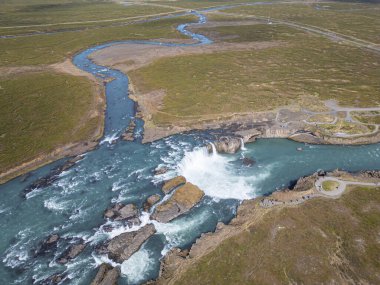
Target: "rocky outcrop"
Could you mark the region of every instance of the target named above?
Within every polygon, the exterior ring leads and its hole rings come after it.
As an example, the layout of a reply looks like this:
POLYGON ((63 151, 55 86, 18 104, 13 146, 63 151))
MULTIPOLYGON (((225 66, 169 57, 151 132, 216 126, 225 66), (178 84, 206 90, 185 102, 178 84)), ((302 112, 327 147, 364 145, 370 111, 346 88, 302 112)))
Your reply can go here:
POLYGON ((24 196, 29 193, 35 189, 42 188, 49 186, 59 178, 59 176, 62 172, 67 170, 76 164, 76 162, 82 159, 84 157, 80 156, 77 156, 72 158, 67 161, 62 165, 55 168, 47 175, 35 181, 27 187, 25 188, 23 192, 24 196))
MULTIPOLYGON (((218 153, 228 153, 232 154, 237 152, 237 151, 241 149, 242 143, 241 138, 236 137, 222 136, 224 137, 220 137, 217 141, 213 142, 213 144, 215 148, 218 153)), ((213 149, 211 144, 207 144, 207 148, 210 153, 212 153, 213 149)))
POLYGON ((373 170, 369 170, 371 171, 364 171, 360 172, 360 176, 367 178, 380 178, 380 171, 378 170, 379 171, 373 170))
POLYGON ((243 138, 244 143, 250 143, 255 141, 257 137, 261 135, 261 132, 257 129, 247 129, 249 130, 244 130, 235 132, 235 135, 243 138))
POLYGON ((186 183, 186 178, 182 176, 178 176, 165 182, 162 188, 162 191, 166 194, 170 193, 172 191, 176 188, 186 183))
POLYGON ((143 206, 145 211, 149 211, 152 206, 158 202, 161 198, 161 196, 157 194, 156 194, 149 196, 144 204, 144 206, 143 206))
POLYGON ((117 203, 108 208, 104 213, 104 217, 108 219, 111 219, 117 221, 127 221, 131 223, 139 223, 139 217, 138 219, 139 212, 137 207, 133 204, 129 204, 125 205, 120 203, 117 203))
POLYGON ((60 238, 58 234, 53 234, 49 236, 39 245, 39 247, 35 250, 34 255, 35 256, 41 255, 54 251, 57 247, 58 240, 60 239, 60 238))
POLYGON ((201 200, 204 195, 204 192, 194 185, 188 182, 186 184, 177 189, 170 199, 161 204, 156 207, 155 211, 151 218, 163 223, 168 222, 181 215, 188 211, 201 200))
POLYGON ((128 141, 133 141, 134 139, 134 132, 136 125, 134 118, 130 123, 128 127, 124 133, 122 135, 122 139, 128 141))
POLYGON ((54 285, 59 284, 65 279, 66 275, 62 273, 57 273, 50 276, 38 284, 45 285, 54 285))
POLYGON ((318 176, 322 176, 323 175, 319 175, 318 172, 315 173, 309 176, 299 178, 294 184, 289 187, 292 191, 296 191, 300 192, 302 191, 306 191, 314 187, 315 183, 315 182, 318 178, 318 176))
POLYGON ((107 247, 108 253, 109 258, 119 263, 121 263, 126 260, 137 251, 138 251, 142 244, 151 236, 156 232, 155 228, 153 224, 148 224, 143 227, 137 231, 123 233, 113 238, 109 243, 107 247))
POLYGON ((97 273, 94 279, 91 283, 90 285, 116 285, 120 275, 120 268, 118 267, 112 267, 111 265, 103 263, 104 264, 101 264, 97 273))
POLYGON ((242 160, 243 165, 249 167, 253 166, 255 164, 255 160, 251 158, 247 157, 244 157, 242 160))
POLYGON ((76 257, 85 249, 86 245, 82 240, 81 242, 70 246, 61 256, 57 261, 57 263, 64 264, 65 264, 76 257))
POLYGON ((154 175, 157 176, 155 175, 160 175, 164 174, 169 170, 168 168, 164 166, 165 167, 156 168, 154 171, 154 175))

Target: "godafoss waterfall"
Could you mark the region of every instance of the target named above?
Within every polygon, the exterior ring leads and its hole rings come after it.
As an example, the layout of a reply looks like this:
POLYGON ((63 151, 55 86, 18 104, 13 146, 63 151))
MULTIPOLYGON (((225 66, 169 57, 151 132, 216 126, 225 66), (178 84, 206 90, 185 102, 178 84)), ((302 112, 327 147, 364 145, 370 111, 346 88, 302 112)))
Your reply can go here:
MULTIPOLYGON (((106 86, 107 105, 104 137, 97 149, 82 155, 81 159, 71 162, 72 167, 60 171, 67 160, 57 161, 0 186, 0 252, 1 256, 0 275, 1 284, 42 284, 50 275, 59 274, 63 277, 62 284, 89 284, 96 273, 98 265, 105 262, 114 265, 121 264, 121 284, 140 284, 157 277, 161 258, 173 247, 187 248, 203 233, 213 231, 219 221, 227 223, 234 217, 237 206, 244 200, 267 194, 289 185, 291 181, 320 169, 329 170, 341 168, 351 172, 366 169, 380 169, 380 145, 352 146, 324 146, 306 145, 282 139, 263 139, 247 145, 236 154, 225 154, 209 153, 203 145, 215 139, 217 132, 194 132, 173 136, 148 144, 140 143, 144 123, 136 118, 135 141, 129 142, 118 139, 135 115, 135 105, 128 97, 128 78, 121 72, 95 64, 87 58, 93 52, 116 43, 110 43, 88 49, 74 57, 73 62, 82 69, 104 79, 113 78, 106 86), (143 205, 149 196, 157 193, 163 203, 173 194, 165 195, 161 190, 162 181, 179 175, 185 176, 186 180, 202 189, 204 195, 200 202, 184 214, 166 223, 150 219, 155 207, 148 209, 143 205), (135 232, 147 225, 151 225, 155 232, 125 261, 118 263, 103 251, 104 243, 125 232, 135 232), (137 216, 133 222, 104 218, 104 211, 114 203, 132 204, 136 205, 137 216), (155 176, 154 169, 166 167, 167 172, 155 176), (244 158, 253 158, 255 162, 252 166, 244 163, 244 158), (66 251, 74 246, 78 254, 66 251), (54 246, 44 243, 48 237, 54 246), (42 177, 51 177, 46 180, 37 180, 42 177), (296 151, 301 146, 303 151, 296 151)), ((211 43, 206 37, 188 32, 186 23, 177 28, 203 45, 211 43)), ((156 42, 142 42, 146 44, 176 45, 156 42)), ((198 14, 200 24, 207 20, 204 16, 198 14)))

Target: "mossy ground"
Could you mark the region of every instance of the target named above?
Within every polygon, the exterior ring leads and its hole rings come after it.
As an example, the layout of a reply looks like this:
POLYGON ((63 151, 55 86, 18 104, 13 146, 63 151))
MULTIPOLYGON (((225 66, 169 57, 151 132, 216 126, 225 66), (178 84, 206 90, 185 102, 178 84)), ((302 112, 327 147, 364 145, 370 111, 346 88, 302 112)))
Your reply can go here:
POLYGON ((176 284, 285 284, 289 283, 306 284, 345 284, 351 282, 355 284, 361 283, 378 284, 380 280, 378 273, 380 269, 380 263, 378 257, 380 253, 379 237, 380 223, 380 188, 351 187, 350 191, 337 200, 318 199, 309 201, 297 207, 277 208, 270 211, 261 221, 234 237, 223 241, 215 250, 196 261, 182 274, 176 284))
POLYGON ((68 143, 86 140, 91 137, 102 122, 99 116, 92 117, 88 114, 92 105, 94 104, 93 84, 86 78, 77 77, 68 75, 49 73, 33 73, 11 78, 0 78, 0 172, 32 159, 41 154, 50 152, 56 147, 68 143))
POLYGON ((325 191, 330 191, 334 190, 339 186, 339 182, 331 180, 327 180, 322 182, 322 186, 325 191))
POLYGON ((179 23, 195 20, 194 15, 137 24, 124 25, 127 21, 96 23, 61 25, 48 26, 57 23, 91 21, 153 14, 174 11, 171 8, 135 5, 124 6, 110 1, 85 1, 79 0, 65 1, 34 0, 30 1, 18 0, 16 1, 2 1, 0 16, 0 35, 26 35, 21 37, 0 39, 0 65, 4 70, 8 67, 18 67, 37 66, 46 72, 35 73, 26 71, 8 76, 0 75, 0 104, 1 108, 0 121, 0 173, 35 158, 40 155, 48 153, 65 144, 93 139, 96 131, 102 128, 101 116, 88 116, 93 113, 94 103, 100 95, 95 92, 94 83, 88 79, 53 72, 44 65, 61 62, 87 47, 110 41, 161 38, 182 38, 181 34, 174 29, 179 23), (39 27, 11 28, 6 27, 24 25, 48 25, 39 27), (30 36, 26 34, 37 31, 50 33, 30 36))
POLYGON ((151 65, 130 73, 131 78, 139 91, 144 92, 161 89, 166 91, 162 107, 153 117, 153 122, 158 125, 168 125, 191 119, 197 120, 205 115, 213 115, 217 117, 222 114, 231 113, 265 111, 288 105, 299 105, 305 96, 314 98, 313 106, 324 105, 323 100, 336 99, 340 105, 361 107, 376 106, 380 100, 380 87, 378 79, 380 75, 380 56, 351 46, 333 42, 323 37, 309 34, 280 25, 259 24, 246 26, 229 26, 205 29, 211 34, 217 33, 216 39, 231 36, 228 41, 235 42, 260 41, 281 41, 281 46, 264 49, 247 51, 223 52, 211 54, 180 56, 159 60, 151 65), (178 70, 178 66, 185 67, 178 70))

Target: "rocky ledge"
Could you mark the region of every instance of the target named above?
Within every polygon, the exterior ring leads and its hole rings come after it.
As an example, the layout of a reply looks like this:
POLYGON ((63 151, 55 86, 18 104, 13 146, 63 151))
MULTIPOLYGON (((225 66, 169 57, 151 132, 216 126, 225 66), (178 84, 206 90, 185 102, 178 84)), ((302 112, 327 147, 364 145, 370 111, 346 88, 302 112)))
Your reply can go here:
POLYGON ((120 275, 120 268, 118 267, 112 267, 111 265, 103 263, 104 264, 101 264, 97 273, 94 279, 91 283, 90 285, 116 285, 119 277, 120 275))
POLYGON ((125 205, 121 203, 116 203, 105 210, 104 214, 104 218, 105 218, 117 221, 125 221, 131 224, 139 224, 140 222, 139 217, 138 219, 139 213, 138 208, 133 204, 129 204, 125 205))
POLYGON ((205 193, 196 186, 189 182, 186 183, 186 184, 177 189, 173 195, 169 199, 163 203, 157 206, 151 218, 163 223, 168 222, 181 215, 187 212, 202 199, 205 193))
POLYGON ((107 247, 108 255, 111 259, 119 263, 121 263, 126 260, 131 256, 137 251, 138 251, 142 244, 150 237, 156 232, 155 228, 153 224, 148 224, 143 227, 137 231, 123 233, 113 238, 109 243, 107 247))
POLYGON ((65 264, 76 257, 85 249, 86 245, 82 239, 81 241, 77 243, 72 245, 58 258, 57 263, 61 264, 65 264))
MULTIPOLYGON (((237 152, 237 151, 241 149, 242 145, 242 138, 238 137, 224 136, 219 138, 215 142, 214 140, 213 144, 215 148, 218 153, 228 153, 232 154, 237 152)), ((209 153, 213 153, 213 148, 211 144, 208 144, 207 147, 209 153)))
POLYGON ((168 194, 175 189, 180 186, 186 183, 186 178, 182 176, 178 176, 165 182, 162 188, 162 191, 166 194, 168 194))
POLYGON ((136 127, 136 123, 134 119, 132 119, 128 127, 124 133, 122 135, 122 139, 128 141, 133 141, 134 139, 134 132, 136 127))
POLYGON ((37 257, 37 256, 46 254, 52 252, 56 250, 58 241, 59 241, 60 237, 58 234, 53 234, 49 236, 46 239, 40 243, 38 247, 34 252, 34 256, 37 257))
POLYGON ((161 198, 161 196, 157 194, 155 194, 150 196, 149 196, 143 206, 143 207, 145 211, 149 211, 153 205, 155 205, 161 198))

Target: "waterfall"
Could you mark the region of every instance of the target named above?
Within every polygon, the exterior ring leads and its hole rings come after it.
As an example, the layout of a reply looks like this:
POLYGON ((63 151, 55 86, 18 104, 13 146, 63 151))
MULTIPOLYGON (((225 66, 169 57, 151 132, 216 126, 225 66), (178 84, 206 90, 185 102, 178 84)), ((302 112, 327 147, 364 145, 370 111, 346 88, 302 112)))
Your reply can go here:
POLYGON ((212 143, 213 154, 209 154, 207 148, 205 147, 186 152, 184 157, 178 166, 178 174, 183 176, 190 182, 196 185, 201 189, 210 197, 221 199, 236 199, 240 200, 252 198, 255 194, 254 182, 262 178, 255 175, 251 176, 242 176, 235 171, 235 166, 229 162, 235 159, 233 156, 227 156, 219 155, 216 151, 215 145, 212 143))
POLYGON ((210 142, 212 148, 212 152, 213 156, 216 156, 218 153, 214 144, 215 143, 210 142))
POLYGON ((241 144, 241 150, 247 150, 245 147, 244 141, 243 138, 240 138, 241 144))

